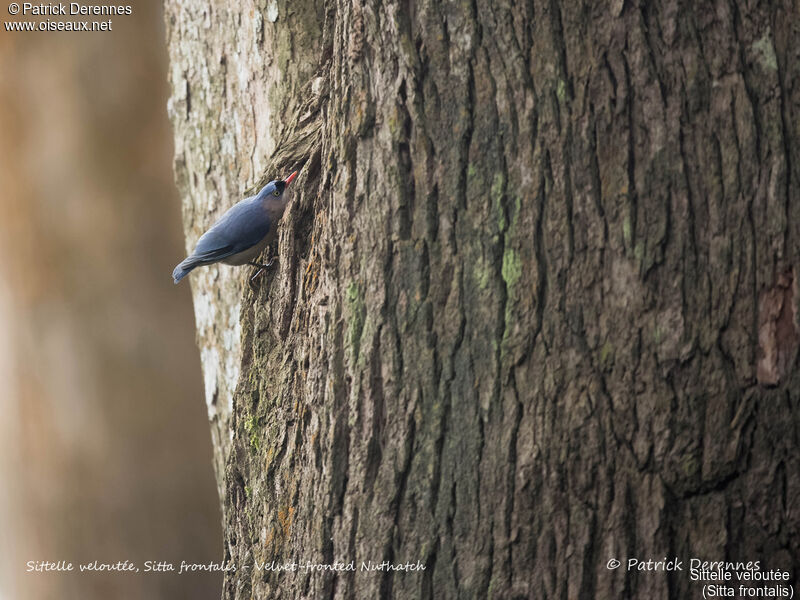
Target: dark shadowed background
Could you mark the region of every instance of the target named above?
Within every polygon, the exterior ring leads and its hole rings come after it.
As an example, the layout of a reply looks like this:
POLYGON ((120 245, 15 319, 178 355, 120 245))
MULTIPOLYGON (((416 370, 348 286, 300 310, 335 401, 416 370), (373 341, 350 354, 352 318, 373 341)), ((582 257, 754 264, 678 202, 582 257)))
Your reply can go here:
MULTIPOLYGON (((166 56, 160 2, 134 3, 132 16, 114 18, 112 33, 0 32, 0 310, 0 599, 181 598, 219 598, 219 575, 26 573, 26 561, 160 561, 205 563, 222 558, 220 520, 212 470, 211 451, 188 285, 173 286, 169 273, 184 253, 179 202, 173 183, 171 130, 167 118, 166 56)), ((9 19, 4 2, 1 19, 9 19)))

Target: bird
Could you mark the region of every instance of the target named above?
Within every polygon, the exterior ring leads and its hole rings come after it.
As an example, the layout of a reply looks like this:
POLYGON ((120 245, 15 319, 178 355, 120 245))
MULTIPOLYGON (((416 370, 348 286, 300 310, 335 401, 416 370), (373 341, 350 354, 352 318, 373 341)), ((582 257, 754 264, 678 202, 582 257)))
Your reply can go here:
POLYGON ((285 190, 297 176, 297 170, 282 180, 269 181, 256 195, 241 200, 222 215, 211 228, 200 237, 193 252, 175 267, 172 276, 176 285, 195 268, 220 262, 231 265, 251 265, 259 268, 253 279, 273 263, 263 264, 254 261, 263 249, 270 245, 276 237, 277 223, 282 216, 288 201, 284 196, 285 190))

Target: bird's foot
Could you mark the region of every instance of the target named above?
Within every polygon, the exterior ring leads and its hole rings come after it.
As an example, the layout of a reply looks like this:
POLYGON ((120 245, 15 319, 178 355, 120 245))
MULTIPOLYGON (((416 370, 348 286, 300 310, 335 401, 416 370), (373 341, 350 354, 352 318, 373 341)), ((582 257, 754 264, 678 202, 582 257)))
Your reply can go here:
POLYGON ((273 255, 268 262, 264 264, 252 261, 247 264, 257 267, 257 271, 250 277, 249 282, 250 285, 253 289, 256 282, 264 272, 264 271, 272 266, 275 261, 275 257, 273 255))
POLYGON ((263 270, 264 269, 271 267, 274 262, 275 262, 276 258, 275 256, 272 256, 266 264, 259 263, 254 261, 252 261, 246 264, 248 264, 257 267, 263 270))

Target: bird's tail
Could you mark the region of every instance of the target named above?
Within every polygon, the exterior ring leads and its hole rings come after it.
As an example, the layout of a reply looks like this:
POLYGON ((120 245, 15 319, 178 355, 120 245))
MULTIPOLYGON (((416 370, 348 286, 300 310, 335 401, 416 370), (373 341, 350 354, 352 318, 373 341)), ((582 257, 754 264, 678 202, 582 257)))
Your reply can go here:
POLYGON ((172 275, 175 283, 176 284, 198 265, 192 257, 187 257, 186 259, 176 266, 174 270, 172 275))

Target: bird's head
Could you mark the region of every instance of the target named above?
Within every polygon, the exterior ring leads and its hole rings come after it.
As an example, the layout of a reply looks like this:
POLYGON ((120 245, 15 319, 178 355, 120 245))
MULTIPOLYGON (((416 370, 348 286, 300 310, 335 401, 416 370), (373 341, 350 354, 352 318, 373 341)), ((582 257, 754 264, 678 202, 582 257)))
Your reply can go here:
POLYGON ((283 180, 278 180, 272 181, 265 185, 259 192, 257 196, 264 202, 285 206, 287 200, 283 199, 283 194, 286 188, 296 177, 299 172, 295 171, 283 180))

